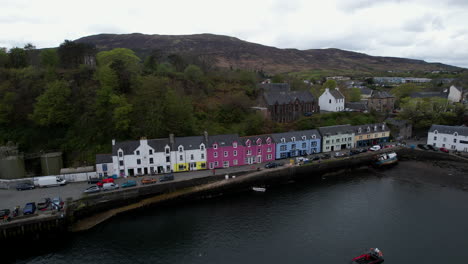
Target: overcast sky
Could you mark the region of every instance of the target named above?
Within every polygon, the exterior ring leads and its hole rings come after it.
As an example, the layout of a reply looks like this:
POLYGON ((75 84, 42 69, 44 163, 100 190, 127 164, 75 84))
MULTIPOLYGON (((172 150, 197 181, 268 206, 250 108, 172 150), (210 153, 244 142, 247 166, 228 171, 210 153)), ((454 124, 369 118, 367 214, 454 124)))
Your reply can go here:
POLYGON ((233 36, 243 40, 280 48, 312 49, 321 48, 336 48, 366 53, 372 55, 401 57, 421 59, 431 62, 439 62, 468 68, 468 0, 232 0, 228 1, 218 0, 124 0, 71 0, 0 0, 0 46, 9 48, 30 42, 39 48, 58 46, 65 39, 73 40, 84 36, 102 33, 135 33, 174 35, 186 34, 209 33, 233 36))

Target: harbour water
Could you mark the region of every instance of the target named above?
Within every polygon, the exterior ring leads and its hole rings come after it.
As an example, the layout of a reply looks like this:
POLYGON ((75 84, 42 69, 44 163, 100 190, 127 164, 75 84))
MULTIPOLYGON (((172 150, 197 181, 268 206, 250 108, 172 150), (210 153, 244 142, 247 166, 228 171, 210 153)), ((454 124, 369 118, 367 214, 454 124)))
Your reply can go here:
MULTIPOLYGON (((406 174, 426 173, 426 170, 414 171, 412 162, 401 162, 396 167, 382 171, 359 171, 338 179, 327 178, 320 181, 303 181, 268 187, 265 193, 253 192, 240 193, 187 203, 168 206, 157 206, 117 217, 88 231, 60 240, 49 241, 36 248, 17 255, 16 263, 64 263, 68 264, 113 263, 236 263, 349 263, 351 258, 362 253, 366 248, 379 247, 384 253, 386 263, 465 263, 468 259, 468 192, 458 189, 425 182, 407 180, 406 174)), ((446 173, 442 168, 433 173, 446 173)))

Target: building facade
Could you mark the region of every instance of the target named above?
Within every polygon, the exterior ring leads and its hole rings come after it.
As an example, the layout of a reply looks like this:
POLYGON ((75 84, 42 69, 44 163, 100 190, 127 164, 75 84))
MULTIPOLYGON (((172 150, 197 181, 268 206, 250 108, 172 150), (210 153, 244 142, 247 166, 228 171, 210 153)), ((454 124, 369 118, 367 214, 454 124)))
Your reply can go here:
POLYGON ((462 126, 454 126, 436 125, 432 125, 428 132, 427 144, 439 148, 443 147, 452 150, 468 152, 468 127, 462 126))
POLYGON ((399 120, 391 118, 389 118, 385 120, 386 124, 388 125, 390 129, 390 133, 393 137, 394 139, 399 140, 403 140, 408 139, 412 137, 412 125, 408 122, 404 120, 399 120))
POLYGON ((390 134, 390 130, 388 126, 384 123, 378 124, 371 124, 356 126, 354 126, 355 137, 354 142, 355 142, 354 147, 369 147, 375 145, 379 145, 389 141, 390 134))
POLYGON ((271 135, 262 135, 258 136, 254 136, 242 137, 241 140, 244 147, 244 163, 245 165, 249 164, 253 164, 271 161, 275 160, 275 155, 276 147, 271 135))
POLYGON ((296 120, 302 116, 306 115, 310 115, 315 112, 319 112, 318 104, 316 101, 314 96, 308 91, 271 91, 263 93, 263 100, 260 104, 267 109, 267 116, 273 121, 283 123, 291 122, 296 120))
POLYGON ((453 85, 451 86, 450 86, 447 92, 448 93, 447 98, 450 102, 455 103, 461 102, 463 98, 463 93, 462 89, 453 85))
MULTIPOLYGON (((206 149, 207 145, 204 136, 191 136, 189 137, 177 137, 174 139, 174 143, 171 143, 173 146, 171 150, 172 170, 175 172, 201 170, 207 169, 207 151, 206 149)), ((172 135, 170 137, 170 142, 171 140, 172 135)))
POLYGON ((379 91, 374 91, 371 97, 367 100, 368 102, 368 109, 370 110, 374 110, 378 112, 390 112, 394 110, 395 99, 396 98, 387 92, 379 91))
POLYGON ((207 152, 207 161, 209 169, 226 168, 234 166, 239 166, 244 165, 244 147, 241 143, 240 137, 236 134, 220 135, 209 136, 206 132, 205 134, 208 143, 207 152))
POLYGON ((332 89, 326 88, 324 92, 319 98, 319 104, 320 110, 334 112, 344 111, 345 98, 343 94, 340 92, 338 88, 332 89))
POLYGON ((350 125, 336 125, 338 126, 320 127, 319 131, 322 137, 321 142, 322 140, 322 152, 339 151, 345 149, 349 149, 355 146, 355 142, 354 144, 355 135, 353 127, 350 125))
POLYGON ((96 154, 96 173, 100 178, 110 176, 114 174, 112 155, 113 154, 96 154))
POLYGON ((272 134, 273 139, 276 145, 276 152, 275 159, 281 159, 294 157, 312 154, 321 152, 321 138, 320 133, 316 130, 306 130, 304 131, 297 131, 282 133, 278 133, 272 134))

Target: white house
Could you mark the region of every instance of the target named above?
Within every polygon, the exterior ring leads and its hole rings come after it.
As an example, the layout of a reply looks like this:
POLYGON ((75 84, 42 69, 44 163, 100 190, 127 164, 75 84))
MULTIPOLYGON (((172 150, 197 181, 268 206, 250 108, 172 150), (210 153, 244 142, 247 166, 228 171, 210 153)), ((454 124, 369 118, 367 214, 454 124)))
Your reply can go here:
POLYGON ((152 174, 171 172, 172 163, 170 155, 171 151, 168 139, 156 139, 148 140, 144 137, 138 141, 134 141, 116 142, 112 139, 112 161, 114 173, 113 174, 119 175, 121 177, 152 174))
POLYGON ((444 147, 450 150, 454 150, 468 152, 468 127, 460 126, 432 125, 428 132, 427 144, 434 146, 438 148, 444 147))
POLYGON ((112 155, 110 154, 96 154, 96 172, 97 176, 101 177, 105 177, 110 176, 115 173, 114 172, 113 166, 112 155))
POLYGON ((319 98, 319 104, 320 110, 330 111, 331 112, 335 112, 344 111, 345 98, 338 88, 332 89, 326 88, 324 92, 319 98))
POLYGON ((171 150, 171 160, 175 162, 172 163, 172 170, 175 172, 197 170, 207 169, 206 163, 207 163, 206 141, 204 136, 177 137, 174 140, 172 134, 170 137, 170 144, 173 146, 171 150))
POLYGON ((462 94, 462 89, 453 85, 448 89, 448 92, 447 99, 452 102, 461 102, 463 93, 462 94))

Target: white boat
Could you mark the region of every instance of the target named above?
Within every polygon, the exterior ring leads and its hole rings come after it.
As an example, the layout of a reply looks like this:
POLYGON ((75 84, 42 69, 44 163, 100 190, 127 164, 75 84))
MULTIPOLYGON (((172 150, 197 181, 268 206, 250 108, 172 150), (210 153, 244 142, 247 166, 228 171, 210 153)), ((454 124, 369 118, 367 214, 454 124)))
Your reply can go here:
POLYGON ((262 187, 252 187, 253 192, 254 191, 261 192, 265 192, 266 190, 266 188, 262 187))

